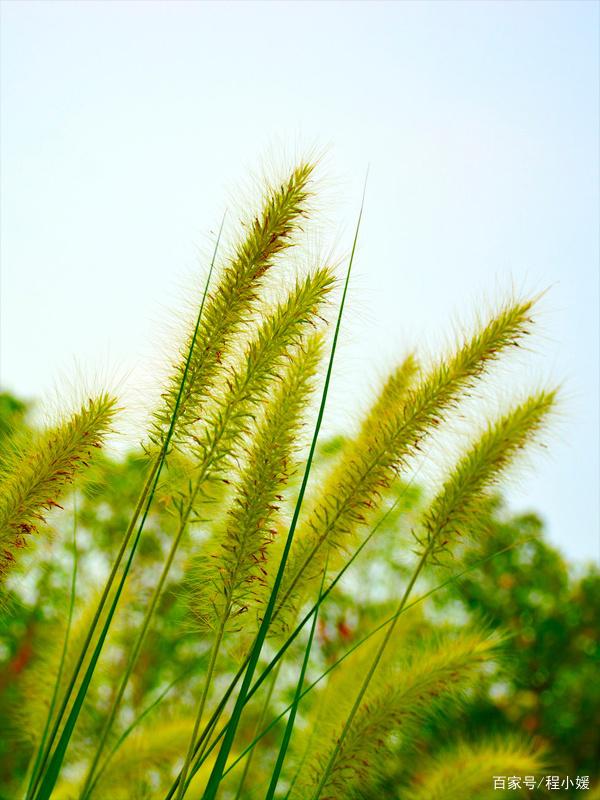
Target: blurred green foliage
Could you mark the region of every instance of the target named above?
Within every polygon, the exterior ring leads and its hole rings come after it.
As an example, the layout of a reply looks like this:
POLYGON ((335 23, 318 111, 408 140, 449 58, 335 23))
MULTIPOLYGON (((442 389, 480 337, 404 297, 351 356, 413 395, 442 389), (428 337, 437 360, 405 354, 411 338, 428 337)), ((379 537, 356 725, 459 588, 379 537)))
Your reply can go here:
POLYGON ((465 577, 453 591, 470 613, 481 615, 492 625, 504 631, 512 638, 511 657, 508 665, 510 681, 499 687, 493 698, 471 708, 472 725, 488 730, 492 726, 518 726, 528 733, 541 737, 550 747, 553 761, 567 774, 595 774, 600 763, 600 643, 599 639, 600 603, 600 572, 593 566, 583 569, 570 567, 560 554, 543 540, 543 524, 534 514, 507 517, 500 505, 494 510, 484 552, 491 553, 507 547, 517 539, 528 539, 525 544, 502 553, 465 577))
MULTIPOLYGON (((596 776, 600 755, 600 697, 599 664, 600 574, 596 566, 572 566, 544 540, 542 521, 534 514, 511 515, 498 498, 488 508, 483 544, 465 548, 460 560, 470 571, 433 595, 432 609, 422 617, 423 629, 445 628, 475 618, 511 638, 510 656, 493 677, 489 691, 477 695, 451 720, 452 730, 474 741, 482 733, 520 731, 546 745, 553 773, 596 776)), ((35 559, 11 584, 12 598, 0 624, 0 718, 4 726, 0 744, 0 783, 4 798, 12 798, 25 775, 32 745, 19 731, 19 710, 28 700, 22 677, 52 637, 62 635, 73 559, 68 508, 52 546, 34 543, 35 559)), ((337 592, 324 606, 318 629, 319 658, 326 666, 341 655, 367 623, 381 618, 407 575, 411 546, 411 526, 423 501, 420 488, 403 484, 393 491, 397 505, 368 547, 371 557, 359 558, 337 592)), ((123 719, 130 721, 173 681, 184 676, 170 696, 180 713, 197 693, 207 644, 187 619, 183 570, 176 568, 133 676, 123 719)), ((117 459, 103 455, 76 491, 76 515, 79 585, 100 585, 119 545, 143 477, 144 463, 141 454, 131 453, 117 459)), ((130 637, 147 600, 168 543, 172 522, 167 512, 167 483, 145 530, 136 568, 124 603, 113 648, 104 660, 105 680, 96 697, 100 708, 108 703, 111 676, 119 672, 125 656, 118 637, 130 637)), ((28 424, 28 405, 4 393, 0 397, 0 433, 5 447, 14 433, 28 424)), ((403 761, 391 759, 376 796, 393 797, 408 775, 403 761)), ((434 753, 440 742, 441 723, 433 719, 424 726, 417 748, 421 753, 434 753)), ((423 591, 448 580, 456 569, 452 562, 430 572, 423 591)), ((344 443, 341 437, 321 445, 320 466, 334 458, 344 443)), ((99 728, 101 715, 92 716, 87 736, 99 728)), ((283 680, 279 698, 289 699, 291 685, 283 680)), ((258 712, 244 718, 244 726, 252 731, 258 712)), ((267 767, 262 756, 253 767, 260 776, 267 767)), ((238 653, 228 653, 234 666, 238 653)), ((265 739, 275 747, 277 736, 265 739)))

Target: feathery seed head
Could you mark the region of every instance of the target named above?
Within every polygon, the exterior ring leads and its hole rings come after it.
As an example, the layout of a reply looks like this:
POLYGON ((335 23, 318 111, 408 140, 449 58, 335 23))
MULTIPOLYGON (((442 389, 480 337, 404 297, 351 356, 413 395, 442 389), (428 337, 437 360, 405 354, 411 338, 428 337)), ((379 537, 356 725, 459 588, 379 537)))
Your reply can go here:
POLYGON ((517 456, 537 435, 555 406, 557 391, 543 391, 529 397, 495 422, 488 424, 482 434, 452 471, 441 490, 424 515, 423 524, 425 536, 421 544, 428 547, 433 557, 450 545, 456 538, 477 528, 482 502, 517 456))
POLYGON ((275 535, 281 492, 294 468, 293 454, 298 445, 298 436, 323 351, 322 335, 315 334, 295 351, 267 407, 247 452, 246 462, 240 477, 217 552, 210 558, 200 557, 192 571, 192 609, 203 627, 208 629, 221 625, 229 629, 240 629, 247 619, 255 617, 246 613, 252 608, 256 613, 260 603, 264 600, 269 546, 275 535))
POLYGON ((44 524, 46 515, 54 508, 60 508, 59 501, 71 487, 76 477, 89 463, 111 429, 116 411, 116 400, 105 393, 88 400, 79 411, 57 426, 34 436, 21 450, 13 450, 3 463, 0 481, 0 581, 17 561, 19 552, 27 545, 28 538, 44 524))
POLYGON ((398 414, 418 371, 418 365, 414 356, 410 354, 389 376, 368 412, 356 438, 347 444, 341 456, 320 492, 304 526, 300 530, 284 580, 278 623, 285 628, 305 594, 318 578, 327 558, 327 551, 320 546, 326 539, 330 547, 346 547, 355 531, 371 512, 382 494, 389 486, 388 476, 380 471, 369 470, 366 466, 376 449, 384 427, 389 418, 398 414), (349 498, 341 508, 344 498, 349 498))
MULTIPOLYGON (((483 632, 472 631, 453 636, 429 638, 405 657, 403 640, 396 639, 378 670, 377 679, 370 686, 336 757, 327 781, 321 793, 320 798, 356 797, 377 778, 381 752, 387 748, 393 735, 406 741, 425 719, 448 703, 458 702, 480 672, 481 666, 493 653, 498 641, 483 632)), ((322 722, 322 732, 306 765, 305 774, 299 784, 293 800, 308 800, 313 797, 325 765, 335 747, 342 727, 364 673, 354 662, 343 665, 336 676, 343 694, 328 695, 329 719, 322 722), (342 674, 350 671, 354 677, 354 691, 342 674)))
POLYGON ((419 365, 414 354, 409 354, 388 376, 378 396, 368 412, 361 426, 360 438, 369 441, 376 437, 378 428, 383 418, 398 411, 405 399, 410 386, 414 383, 419 371, 419 365))
POLYGON ((302 221, 307 212, 307 202, 310 196, 309 181, 314 168, 311 163, 300 163, 280 186, 268 189, 265 195, 261 212, 254 217, 247 228, 246 236, 235 248, 231 257, 222 271, 216 288, 209 292, 196 339, 191 331, 183 345, 180 358, 163 398, 163 403, 156 413, 152 439, 160 444, 175 412, 178 420, 175 441, 185 434, 186 429, 200 417, 206 399, 219 373, 223 358, 235 339, 251 319, 261 287, 261 278, 273 265, 279 255, 294 244, 294 235, 301 229, 302 221), (185 374, 187 378, 180 396, 180 389, 185 374))
POLYGON ((227 392, 217 400, 215 410, 194 436, 193 449, 197 451, 200 464, 217 451, 232 454, 235 447, 248 428, 249 415, 281 379, 293 349, 300 345, 310 329, 315 327, 320 318, 320 313, 334 284, 334 277, 331 270, 327 267, 318 269, 299 280, 289 293, 266 318, 247 347, 241 363, 230 370, 227 380, 227 392))

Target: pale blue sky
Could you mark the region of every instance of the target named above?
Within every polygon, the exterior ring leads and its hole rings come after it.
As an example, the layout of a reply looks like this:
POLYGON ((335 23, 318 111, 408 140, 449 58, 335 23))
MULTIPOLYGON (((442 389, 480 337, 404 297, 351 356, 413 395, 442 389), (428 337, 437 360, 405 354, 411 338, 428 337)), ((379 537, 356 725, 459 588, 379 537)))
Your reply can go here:
POLYGON ((575 559, 598 557, 598 4, 594 2, 237 2, 2 2, 1 108, 2 224, 1 378, 3 386, 25 396, 42 397, 75 369, 136 377, 166 307, 176 304, 178 287, 196 264, 236 187, 267 153, 273 161, 307 143, 326 148, 325 211, 341 253, 348 248, 365 170, 370 165, 367 203, 349 312, 330 413, 333 426, 352 420, 350 399, 361 405, 383 371, 408 349, 448 341, 453 328, 487 300, 518 290, 551 289, 542 301, 541 332, 532 344, 535 355, 499 388, 505 399, 547 378, 566 381, 565 403, 549 455, 508 485, 513 507, 538 509, 547 520, 551 539, 575 559))

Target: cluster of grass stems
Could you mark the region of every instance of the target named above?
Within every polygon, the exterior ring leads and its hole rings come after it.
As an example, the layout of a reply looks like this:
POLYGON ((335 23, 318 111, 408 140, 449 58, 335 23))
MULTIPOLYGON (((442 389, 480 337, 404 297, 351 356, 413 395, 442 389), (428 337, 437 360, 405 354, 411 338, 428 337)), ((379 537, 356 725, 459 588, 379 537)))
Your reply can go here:
MULTIPOLYGON (((484 663, 495 658, 502 641, 480 628, 437 637, 413 635, 410 613, 434 588, 414 600, 415 586, 429 564, 458 562, 466 542, 486 535, 480 522, 487 499, 520 452, 538 436, 556 402, 556 391, 536 391, 480 426, 414 527, 414 568, 391 613, 381 619, 315 680, 309 682, 320 609, 394 508, 387 503, 395 486, 405 480, 414 458, 428 456, 429 437, 440 430, 481 383, 489 367, 521 344, 531 331, 534 300, 518 299, 504 304, 451 351, 427 366, 410 354, 389 375, 355 435, 316 483, 311 481, 360 226, 360 215, 343 281, 328 263, 305 271, 290 284, 279 277, 286 254, 300 240, 313 200, 313 163, 296 166, 282 182, 266 187, 260 210, 245 221, 240 239, 223 257, 220 231, 194 322, 154 412, 145 447, 147 465, 143 485, 108 578, 77 626, 73 622, 76 558, 66 631, 48 688, 50 695, 23 794, 24 800, 107 797, 120 763, 125 779, 131 759, 160 765, 163 782, 139 796, 160 798, 279 797, 302 800, 355 797, 376 784, 392 742, 409 747, 425 717, 460 702, 481 676, 484 663), (143 747, 135 738, 158 706, 168 703, 179 682, 167 687, 142 714, 124 726, 120 711, 178 554, 190 528, 214 520, 209 538, 197 544, 184 569, 189 623, 209 645, 191 719, 167 721, 152 729, 143 747), (165 497, 174 527, 150 596, 103 714, 100 735, 82 752, 72 749, 73 736, 88 703, 106 640, 127 587, 138 549, 159 494, 165 497), (290 646, 298 655, 290 704, 275 716, 269 702, 290 646), (266 785, 250 786, 251 760, 274 731, 279 737, 266 785), (266 693, 251 739, 240 737, 245 709, 265 683, 266 693), (232 677, 222 666, 224 654, 236 653, 240 667, 232 677), (79 765, 75 777, 64 770, 67 755, 79 765), (278 286, 278 301, 269 302, 273 285, 278 286), (306 705, 317 691, 320 701, 306 705)), ((5 583, 29 543, 43 531, 47 513, 58 506, 114 425, 116 400, 104 394, 86 401, 78 412, 33 440, 7 445, 0 478, 0 577, 5 583)), ((456 742, 420 767, 406 798, 476 797, 495 771, 535 772, 544 755, 522 740, 456 742)), ((460 563, 447 580, 458 580, 460 563)))

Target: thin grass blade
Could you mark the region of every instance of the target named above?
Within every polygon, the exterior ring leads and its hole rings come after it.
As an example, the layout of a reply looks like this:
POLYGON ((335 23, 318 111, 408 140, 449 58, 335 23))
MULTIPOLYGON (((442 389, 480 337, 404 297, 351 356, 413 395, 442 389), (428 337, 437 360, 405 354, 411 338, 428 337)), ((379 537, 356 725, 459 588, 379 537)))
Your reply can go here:
POLYGON ((76 592, 78 558, 77 545, 77 509, 75 496, 73 514, 73 565, 67 623, 59 667, 46 721, 39 744, 26 795, 26 800, 29 800, 38 774, 52 719, 58 699, 70 634, 73 616, 76 592))
POLYGON ((327 572, 327 564, 326 562, 321 581, 317 605, 315 607, 308 639, 298 680, 293 701, 275 766, 265 800, 273 800, 279 778, 285 759, 291 738, 304 683, 307 668, 312 648, 318 615, 318 609, 323 592, 324 583, 327 572))

